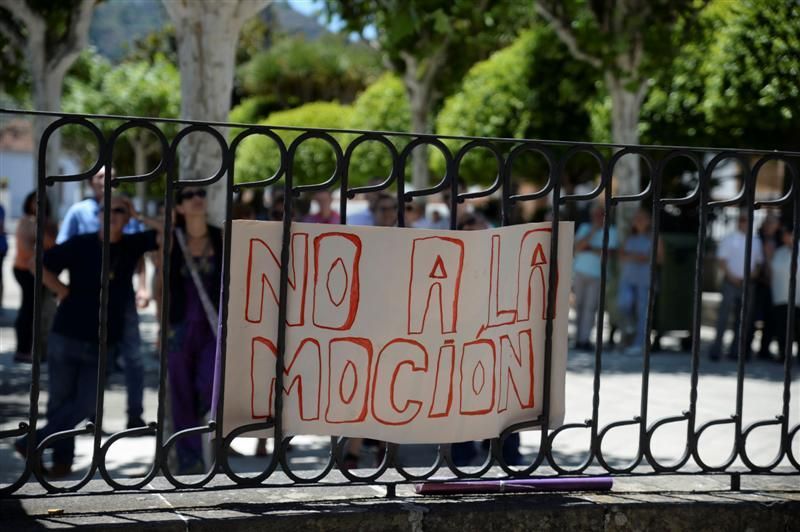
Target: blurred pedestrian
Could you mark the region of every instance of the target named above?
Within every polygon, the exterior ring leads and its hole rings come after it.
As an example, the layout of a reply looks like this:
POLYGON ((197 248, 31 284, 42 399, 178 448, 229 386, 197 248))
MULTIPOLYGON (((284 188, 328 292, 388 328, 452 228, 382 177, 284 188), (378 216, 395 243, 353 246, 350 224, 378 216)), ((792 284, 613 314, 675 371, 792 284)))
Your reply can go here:
MULTIPOLYGON (((143 419, 144 363, 141 352, 141 338, 139 328, 139 318, 137 308, 146 308, 150 299, 150 287, 147 281, 143 255, 136 267, 135 278, 136 290, 131 292, 130 301, 125 301, 124 332, 115 355, 122 359, 127 395, 127 412, 128 420, 126 428, 138 428, 146 425, 143 419)), ((56 242, 61 244, 78 235, 98 233, 102 220, 97 214, 103 198, 106 178, 105 167, 101 168, 90 180, 91 196, 74 204, 68 209, 58 234, 56 242)), ((134 234, 142 231, 146 228, 136 218, 130 217, 123 228, 123 234, 134 234)), ((110 177, 114 176, 113 168, 110 177)))
POLYGON ((789 305, 789 288, 791 277, 791 261, 792 249, 795 245, 793 227, 787 223, 782 232, 782 245, 774 253, 770 263, 771 279, 771 293, 773 305, 773 313, 774 335, 779 345, 779 354, 778 361, 784 361, 788 342, 790 354, 800 338, 800 327, 797 326, 800 319, 800 260, 794 274, 796 280, 795 299, 795 313, 793 323, 789 327, 791 341, 787 342, 787 325, 789 305))
MULTIPOLYGON (((456 202, 456 210, 455 215, 451 212, 451 190, 449 187, 442 192, 442 201, 447 208, 448 216, 441 216, 436 222, 432 219, 429 228, 436 229, 447 230, 451 228, 451 218, 455 216, 456 222, 455 227, 458 227, 460 219, 470 214, 470 208, 466 202, 456 202)), ((463 178, 458 178, 457 183, 457 188, 458 194, 464 194, 467 190, 466 183, 463 178)))
MULTIPOLYGON (((176 220, 174 234, 175 244, 172 248, 169 285, 170 295, 169 322, 170 328, 168 358, 170 394, 174 428, 176 432, 201 425, 211 406, 216 346, 216 336, 222 264, 222 230, 207 223, 207 205, 205 188, 187 187, 176 193, 176 220)), ((178 463, 178 474, 199 474, 205 472, 201 435, 193 435, 179 439, 176 444, 178 463)))
MULTIPOLYGON (((386 195, 386 193, 381 191, 369 192, 363 194, 367 204, 365 209, 358 210, 352 213, 349 207, 347 213, 347 225, 353 225, 371 226, 375 225, 374 214, 375 204, 381 195, 386 195)), ((369 181, 368 186, 375 186, 382 183, 382 179, 373 179, 369 181)))
MULTIPOLYGON (((739 351, 740 328, 744 333, 745 358, 749 360, 752 337, 752 323, 753 283, 751 283, 747 299, 744 293, 745 259, 746 244, 748 237, 746 233, 748 220, 745 212, 738 216, 736 229, 721 240, 717 252, 718 263, 723 277, 721 292, 722 297, 717 315, 715 339, 709 350, 709 359, 719 360, 723 345, 724 334, 727 330, 730 314, 734 315, 734 338, 728 352, 728 359, 738 359, 739 351), (741 324, 742 306, 746 298, 747 302, 744 314, 744 322, 741 324)), ((751 280, 758 276, 760 266, 764 263, 760 239, 752 238, 750 269, 751 280)))
POLYGON ((314 213, 305 215, 302 219, 303 222, 331 224, 340 224, 340 218, 339 213, 332 209, 332 205, 333 199, 331 191, 326 189, 317 191, 313 194, 313 202, 317 207, 314 213))
POLYGON ((425 202, 419 199, 416 199, 411 202, 405 203, 404 207, 405 213, 405 221, 406 227, 421 228, 430 228, 430 222, 426 217, 426 207, 425 202))
POLYGON ((270 190, 270 200, 268 212, 268 220, 273 221, 283 221, 285 205, 285 196, 282 190, 278 188, 274 188, 270 190))
POLYGON ((489 229, 491 226, 489 222, 480 213, 474 212, 476 213, 470 213, 463 215, 459 221, 457 228, 459 230, 469 230, 467 231, 489 229))
POLYGON ((378 227, 392 227, 397 225, 398 213, 398 206, 397 199, 392 195, 385 193, 379 193, 376 199, 372 213, 374 225, 378 227))
MULTIPOLYGON (((653 241, 650 234, 651 222, 649 212, 640 208, 633 216, 630 235, 625 241, 619 256, 621 266, 618 284, 617 305, 623 331, 626 336, 632 336, 632 342, 623 350, 626 355, 642 355, 648 334, 646 320, 651 271, 650 259, 653 241)), ((663 244, 659 241, 656 265, 661 262, 663 255, 663 244)))
MULTIPOLYGON (((601 255, 603 244, 603 230, 606 213, 603 205, 597 203, 592 206, 590 213, 590 222, 581 224, 575 234, 575 253, 573 265, 574 277, 573 289, 575 296, 577 331, 575 348, 581 350, 592 350, 590 337, 598 312, 600 292, 601 260, 601 255)), ((612 224, 609 228, 608 239, 608 247, 609 257, 617 249, 618 245, 616 229, 612 224)))
MULTIPOLYGON (((13 268, 14 276, 21 289, 21 301, 15 322, 15 329, 17 341, 17 346, 14 358, 15 362, 30 363, 32 359, 33 325, 34 313, 34 264, 36 236, 37 192, 31 192, 25 197, 23 204, 22 217, 18 220, 15 237, 16 243, 16 253, 13 268)), ((50 207, 49 200, 45 197, 44 251, 50 249, 55 243, 57 229, 54 223, 50 218, 50 207)), ((51 296, 45 291, 45 299, 51 296)), ((47 327, 43 327, 43 332, 47 333, 47 327)))
MULTIPOLYGON (((758 354, 758 358, 771 359, 770 346, 774 337, 776 324, 771 320, 773 308, 771 282, 771 268, 765 267, 759 269, 755 282, 754 307, 753 313, 754 329, 756 324, 761 324, 761 333, 758 354)), ((774 215, 770 213, 764 219, 758 231, 758 238, 761 243, 765 265, 770 265, 776 250, 782 246, 781 227, 780 220, 774 215)))
MULTIPOLYGON (((91 417, 95 411, 99 355, 99 308, 101 286, 102 249, 104 240, 108 239, 110 247, 109 284, 107 319, 107 342, 109 355, 117 350, 123 337, 126 302, 133 297, 132 276, 139 260, 144 253, 158 248, 157 231, 147 231, 129 235, 123 234, 123 228, 134 212, 130 199, 115 195, 109 204, 111 221, 109 235, 105 235, 101 226, 98 232, 78 235, 47 251, 44 256, 44 283, 55 292, 60 302, 48 340, 48 358, 49 390, 46 425, 36 431, 35 445, 54 433, 72 429, 83 420, 91 417), (62 284, 57 277, 65 269, 69 274, 69 286, 62 284)), ((74 457, 74 438, 63 438, 53 443, 52 466, 47 473, 51 478, 60 478, 70 474, 74 457)), ((15 441, 15 449, 24 457, 27 453, 27 435, 15 441)))

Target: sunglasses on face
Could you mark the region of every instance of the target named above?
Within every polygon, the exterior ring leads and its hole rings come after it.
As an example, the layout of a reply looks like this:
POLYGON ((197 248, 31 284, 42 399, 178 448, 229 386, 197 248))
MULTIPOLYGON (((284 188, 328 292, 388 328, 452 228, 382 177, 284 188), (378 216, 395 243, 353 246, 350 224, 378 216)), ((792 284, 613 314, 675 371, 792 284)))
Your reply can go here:
MULTIPOLYGON (((129 214, 128 210, 124 207, 113 207, 109 210, 113 214, 122 215, 124 216, 129 214)), ((104 211, 104 207, 102 205, 99 209, 99 213, 102 213, 104 211)))
POLYGON ((195 197, 205 198, 207 194, 205 189, 200 189, 198 190, 190 190, 182 191, 179 196, 180 200, 182 201, 191 199, 195 197))

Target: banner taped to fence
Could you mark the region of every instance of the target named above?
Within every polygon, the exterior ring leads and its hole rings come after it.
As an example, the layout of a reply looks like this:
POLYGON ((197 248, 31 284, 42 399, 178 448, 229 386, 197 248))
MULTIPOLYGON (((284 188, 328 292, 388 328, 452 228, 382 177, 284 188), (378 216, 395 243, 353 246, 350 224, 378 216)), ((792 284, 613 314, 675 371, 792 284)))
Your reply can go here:
MULTIPOLYGON (((550 223, 520 225, 480 231, 441 231, 296 223, 292 227, 287 296, 285 362, 282 391, 275 390, 275 374, 278 340, 282 222, 234 221, 232 233, 223 422, 224 435, 236 428, 275 417, 276 393, 283 393, 283 433, 367 437, 398 443, 440 443, 496 437, 506 426, 535 419, 542 413, 547 287, 549 277, 551 229, 550 223)), ((550 392, 551 424, 560 424, 563 418, 573 234, 572 222, 559 224, 555 318, 553 322, 551 386, 550 392)))

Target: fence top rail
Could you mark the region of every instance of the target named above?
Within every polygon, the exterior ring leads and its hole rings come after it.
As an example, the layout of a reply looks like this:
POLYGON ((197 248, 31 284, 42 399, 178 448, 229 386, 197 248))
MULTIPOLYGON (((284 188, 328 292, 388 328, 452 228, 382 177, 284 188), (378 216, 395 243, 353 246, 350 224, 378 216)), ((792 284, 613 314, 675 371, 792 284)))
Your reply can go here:
POLYGON ((16 109, 0 107, 0 115, 19 115, 112 120, 136 120, 187 125, 206 125, 233 128, 263 128, 282 131, 317 132, 362 135, 381 135, 399 137, 448 139, 466 142, 480 140, 507 143, 538 143, 556 146, 607 148, 617 149, 670 151, 677 150, 700 152, 733 153, 752 155, 770 155, 779 154, 786 157, 800 157, 800 151, 721 147, 663 145, 645 145, 542 139, 528 139, 497 137, 484 137, 389 131, 336 128, 322 128, 211 121, 188 119, 98 114, 72 113, 16 109))

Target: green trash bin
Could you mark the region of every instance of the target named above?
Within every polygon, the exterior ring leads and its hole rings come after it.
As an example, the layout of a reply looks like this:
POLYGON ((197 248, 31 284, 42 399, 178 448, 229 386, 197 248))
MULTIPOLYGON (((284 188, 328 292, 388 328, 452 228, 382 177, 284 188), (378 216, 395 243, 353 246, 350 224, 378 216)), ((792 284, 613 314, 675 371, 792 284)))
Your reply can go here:
MULTIPOLYGON (((663 243, 664 253, 662 262, 657 277, 655 310, 653 328, 656 332, 657 340, 666 332, 677 332, 690 333, 691 329, 693 310, 697 239, 697 235, 692 233, 661 233, 660 238, 663 243)), ((686 349, 690 346, 691 338, 683 338, 682 347, 686 349)))

